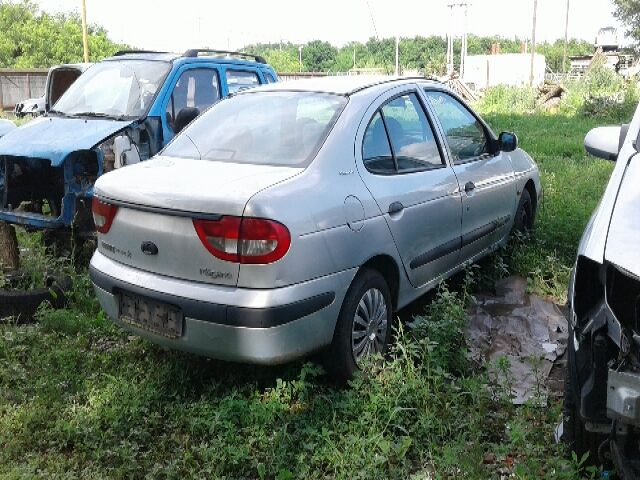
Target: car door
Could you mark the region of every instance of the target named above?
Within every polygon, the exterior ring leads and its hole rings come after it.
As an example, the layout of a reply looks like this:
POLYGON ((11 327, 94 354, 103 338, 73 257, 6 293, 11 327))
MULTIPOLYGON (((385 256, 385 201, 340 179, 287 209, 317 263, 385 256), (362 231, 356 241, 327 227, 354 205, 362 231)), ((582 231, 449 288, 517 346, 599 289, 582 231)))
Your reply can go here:
POLYGON ((516 184, 512 165, 508 155, 495 150, 497 144, 488 128, 464 103, 448 92, 426 88, 424 91, 429 109, 437 120, 446 141, 449 157, 459 184, 463 207, 462 212, 462 242, 461 261, 475 256, 502 239, 509 232, 516 199, 516 184))
POLYGON ((175 81, 171 88, 171 93, 164 101, 163 111, 165 112, 163 120, 163 129, 165 144, 176 135, 176 121, 181 111, 195 108, 201 113, 221 98, 220 80, 217 67, 204 65, 193 66, 183 67, 178 73, 175 81))
POLYGON ((457 264, 461 239, 461 202, 455 175, 447 162, 416 90, 407 90, 388 95, 371 106, 363 120, 356 149, 358 170, 372 195, 375 199, 390 229, 409 279, 414 286, 419 287, 448 271, 457 264))

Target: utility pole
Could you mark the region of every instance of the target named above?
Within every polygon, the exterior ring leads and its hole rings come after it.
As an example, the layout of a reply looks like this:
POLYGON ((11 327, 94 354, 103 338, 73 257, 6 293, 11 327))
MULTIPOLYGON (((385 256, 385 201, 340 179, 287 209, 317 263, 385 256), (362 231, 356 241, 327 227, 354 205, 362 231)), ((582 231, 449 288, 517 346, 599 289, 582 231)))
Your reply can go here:
POLYGON ((536 47, 536 34, 537 12, 537 8, 538 0, 534 0, 533 9, 533 23, 532 30, 531 53, 530 78, 530 85, 533 86, 534 82, 535 53, 536 47))
POLYGON ((454 25, 456 25, 454 17, 454 9, 459 8, 464 8, 464 15, 463 30, 461 42, 460 63, 460 77, 462 77, 464 73, 464 66, 467 54, 467 16, 470 3, 463 1, 455 3, 451 3, 447 5, 450 10, 450 20, 449 31, 447 35, 447 74, 450 75, 454 72, 454 44, 455 40, 454 25))
POLYGON ((460 5, 464 7, 464 14, 463 31, 461 51, 460 68, 460 79, 463 80, 464 78, 466 61, 468 45, 467 23, 468 9, 468 3, 464 3, 460 5))
POLYGON ((563 56, 563 61, 562 65, 563 73, 567 73, 566 64, 567 59, 568 41, 568 32, 569 20, 570 4, 570 0, 567 0, 566 9, 565 32, 565 38, 563 56))
POLYGON ((88 35, 88 31, 86 13, 86 4, 85 0, 81 0, 82 12, 82 26, 83 42, 84 60, 85 64, 89 62, 89 56, 88 35))
POLYGON ((454 4, 449 4, 448 7, 450 9, 449 22, 449 27, 447 37, 447 61, 446 59, 447 67, 447 75, 452 75, 454 68, 454 59, 453 48, 454 42, 453 25, 454 23, 453 18, 453 14, 454 4))
POLYGON ((302 45, 299 45, 299 71, 302 72, 302 45))
POLYGON ((395 76, 399 76, 400 74, 399 59, 399 35, 396 35, 395 52, 395 76))

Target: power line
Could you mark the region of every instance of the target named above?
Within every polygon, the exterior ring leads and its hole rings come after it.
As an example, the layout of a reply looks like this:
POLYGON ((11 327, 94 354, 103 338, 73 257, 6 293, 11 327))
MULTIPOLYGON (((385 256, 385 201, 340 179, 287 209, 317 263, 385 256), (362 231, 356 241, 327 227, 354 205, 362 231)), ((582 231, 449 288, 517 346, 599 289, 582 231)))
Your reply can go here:
POLYGON ((378 32, 377 29, 373 14, 370 5, 369 0, 365 0, 368 10, 372 24, 374 29, 375 35, 377 40, 379 40, 378 32))

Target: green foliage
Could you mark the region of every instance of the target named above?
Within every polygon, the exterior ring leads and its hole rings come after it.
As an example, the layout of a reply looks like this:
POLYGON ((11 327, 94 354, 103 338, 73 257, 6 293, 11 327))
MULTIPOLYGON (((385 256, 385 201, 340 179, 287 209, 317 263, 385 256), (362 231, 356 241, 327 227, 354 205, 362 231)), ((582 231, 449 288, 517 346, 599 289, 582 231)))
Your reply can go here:
MULTIPOLYGON (((391 74, 395 68, 395 38, 370 38, 366 43, 352 42, 338 49, 325 42, 316 40, 303 45, 302 52, 303 70, 309 72, 345 72, 354 67, 354 50, 355 52, 355 68, 377 68, 391 74)), ((438 36, 423 37, 417 36, 412 38, 400 38, 399 50, 401 67, 406 70, 418 70, 427 75, 441 75, 445 73, 446 65, 446 39, 438 36)), ((247 46, 245 50, 252 53, 263 55, 279 72, 295 72, 299 70, 298 46, 290 43, 281 44, 259 44, 247 46)), ((468 39, 468 54, 474 55, 491 53, 491 45, 498 42, 502 53, 520 53, 522 48, 522 40, 502 38, 498 36, 484 37, 470 35, 468 39)), ((546 42, 538 44, 537 51, 545 55, 550 68, 555 71, 561 71, 564 46, 564 41, 559 40, 552 43, 546 42)), ((570 40, 568 44, 568 55, 590 54, 594 48, 587 42, 578 40, 570 40)), ((454 64, 459 65, 461 42, 457 39, 454 43, 454 64)))
MULTIPOLYGON (((20 67, 24 68, 49 67, 56 64, 83 62, 83 50, 81 20, 77 14, 63 14, 55 15, 39 12, 35 4, 28 0, 15 3, 5 0, 0 0, 0 67, 20 67)), ((89 48, 91 61, 97 61, 114 53, 124 47, 109 40, 103 28, 91 25, 89 29, 89 48)))
POLYGON ((616 8, 614 14, 627 28, 627 35, 633 38, 637 41, 640 41, 640 0, 612 0, 616 8))
POLYGON ((600 62, 596 62, 589 70, 583 79, 568 82, 566 86, 566 94, 560 105, 561 112, 572 115, 579 113, 586 117, 597 117, 601 118, 613 115, 624 118, 629 119, 638 103, 638 90, 636 82, 627 82, 620 76, 600 62))
POLYGON ((315 40, 306 44, 303 49, 303 65, 307 62, 314 66, 315 71, 324 72, 329 72, 335 63, 338 50, 329 43, 324 41, 315 40))
POLYGON ((538 93, 536 89, 531 87, 496 86, 486 90, 478 105, 481 110, 486 113, 503 114, 513 113, 524 114, 533 112, 536 108, 536 102, 538 93))

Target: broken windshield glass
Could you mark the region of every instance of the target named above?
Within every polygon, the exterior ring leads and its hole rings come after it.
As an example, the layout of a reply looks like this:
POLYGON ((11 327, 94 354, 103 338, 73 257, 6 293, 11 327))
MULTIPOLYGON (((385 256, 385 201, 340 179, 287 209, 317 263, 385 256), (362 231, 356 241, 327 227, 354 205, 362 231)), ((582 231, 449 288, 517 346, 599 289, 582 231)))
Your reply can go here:
POLYGON ((145 114, 171 66, 167 63, 159 61, 139 60, 121 60, 119 61, 108 61, 97 64, 86 71, 65 93, 55 105, 55 112, 65 115, 76 116, 126 118, 137 118, 145 114))

